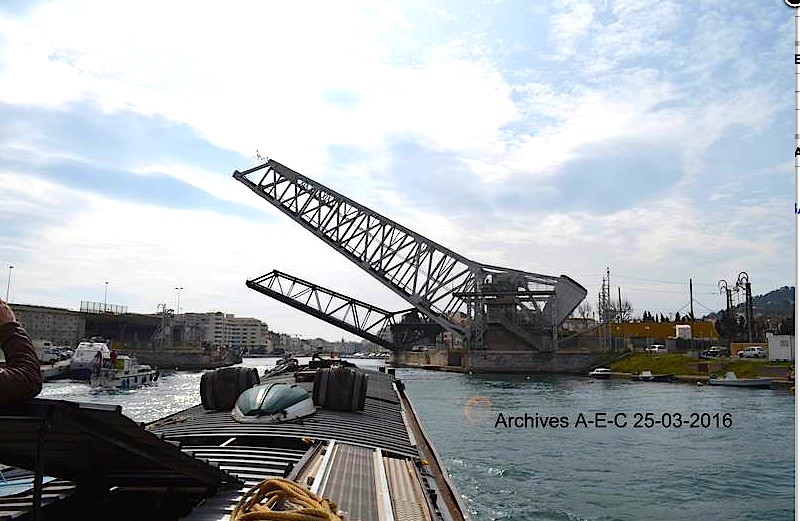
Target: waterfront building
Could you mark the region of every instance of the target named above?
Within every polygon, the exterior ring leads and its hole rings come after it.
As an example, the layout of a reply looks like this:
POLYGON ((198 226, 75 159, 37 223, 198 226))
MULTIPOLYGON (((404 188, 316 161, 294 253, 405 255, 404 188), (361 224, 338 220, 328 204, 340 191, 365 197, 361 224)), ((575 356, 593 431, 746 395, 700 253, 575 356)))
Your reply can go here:
POLYGON ((18 304, 12 304, 11 306, 18 320, 26 330, 31 338, 37 340, 49 340, 55 345, 67 345, 75 347, 80 340, 84 338, 86 325, 84 316, 79 312, 63 308, 18 304))
POLYGON ((282 349, 284 352, 296 355, 300 355, 304 356, 311 355, 317 352, 316 346, 310 341, 305 339, 301 339, 298 335, 292 335, 281 333, 274 335, 274 347, 282 349))
POLYGON ((704 321, 674 322, 634 322, 614 323, 610 324, 610 332, 612 337, 624 341, 626 345, 631 346, 635 349, 642 349, 653 343, 665 344, 670 352, 685 351, 692 349, 704 349, 719 341, 719 335, 713 322, 702 320, 704 321), (685 331, 685 338, 676 338, 678 330, 685 331))
POLYGON ((237 317, 233 314, 218 312, 209 312, 205 313, 188 313, 176 315, 175 324, 181 331, 179 340, 187 343, 196 342, 203 342, 216 347, 226 346, 249 351, 256 350, 270 350, 272 342, 272 335, 267 324, 257 318, 243 317, 237 317))
POLYGON ((580 332, 587 331, 598 325, 597 322, 594 318, 568 317, 562 322, 561 327, 563 330, 575 333, 580 332))

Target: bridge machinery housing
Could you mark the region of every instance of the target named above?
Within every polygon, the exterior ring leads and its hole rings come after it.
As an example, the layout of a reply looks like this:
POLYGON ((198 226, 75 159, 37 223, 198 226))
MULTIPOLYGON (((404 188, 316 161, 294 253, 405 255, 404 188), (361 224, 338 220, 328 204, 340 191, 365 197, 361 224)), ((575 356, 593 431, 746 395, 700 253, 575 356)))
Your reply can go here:
POLYGON ((410 310, 390 312, 276 270, 247 282, 248 287, 397 352, 406 350, 422 343, 430 343, 442 331, 461 339, 469 351, 495 350, 540 353, 554 352, 557 346, 555 330, 586 296, 586 289, 566 275, 550 276, 475 262, 269 158, 255 168, 234 172, 233 177, 365 271, 413 306, 410 310))

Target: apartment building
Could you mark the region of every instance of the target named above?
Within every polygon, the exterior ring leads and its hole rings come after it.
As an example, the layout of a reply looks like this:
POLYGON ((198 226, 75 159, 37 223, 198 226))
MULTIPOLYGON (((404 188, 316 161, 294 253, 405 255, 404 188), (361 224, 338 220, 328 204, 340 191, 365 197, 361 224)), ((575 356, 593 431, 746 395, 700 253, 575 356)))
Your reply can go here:
POLYGON ((188 342, 203 342, 213 346, 225 346, 242 349, 264 348, 271 349, 272 343, 272 335, 267 324, 259 319, 247 317, 237 317, 233 314, 218 312, 210 312, 206 313, 188 313, 177 315, 175 319, 175 325, 182 329, 181 341, 188 342))

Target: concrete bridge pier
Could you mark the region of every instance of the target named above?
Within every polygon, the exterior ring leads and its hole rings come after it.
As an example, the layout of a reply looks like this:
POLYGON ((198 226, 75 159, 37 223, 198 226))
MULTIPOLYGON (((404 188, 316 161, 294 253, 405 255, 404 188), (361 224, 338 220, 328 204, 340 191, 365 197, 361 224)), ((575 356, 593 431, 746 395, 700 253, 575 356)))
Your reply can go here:
POLYGON ((402 351, 394 354, 394 364, 399 367, 417 367, 464 372, 485 373, 543 373, 584 374, 592 368, 609 360, 609 353, 582 351, 562 351, 539 353, 541 352, 512 350, 507 351, 499 350, 455 350, 440 349, 420 352, 402 351))

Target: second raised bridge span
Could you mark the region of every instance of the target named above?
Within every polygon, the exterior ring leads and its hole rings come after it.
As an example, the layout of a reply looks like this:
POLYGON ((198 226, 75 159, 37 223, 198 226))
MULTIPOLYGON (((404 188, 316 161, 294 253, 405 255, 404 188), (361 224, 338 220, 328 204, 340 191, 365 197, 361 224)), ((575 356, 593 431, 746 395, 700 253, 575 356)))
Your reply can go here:
MULTIPOLYGON (((555 351, 557 342, 556 329, 587 295, 586 289, 567 275, 552 276, 475 262, 303 175, 271 159, 253 168, 234 172, 234 178, 337 251, 414 307, 408 311, 390 312, 284 273, 273 272, 247 282, 251 288, 378 344, 396 350, 415 334, 427 335, 449 332, 470 350, 510 350, 543 353, 555 351), (385 328, 399 324, 412 311, 416 311, 417 331, 398 343, 394 338, 385 343, 385 328), (320 296, 341 302, 332 308, 318 305, 320 296), (296 293, 282 291, 284 283, 303 290, 296 293)), ((429 341, 420 336, 419 342, 429 341)))

